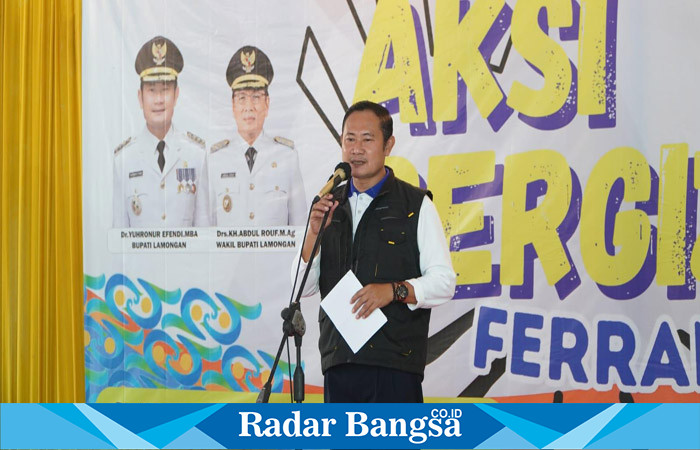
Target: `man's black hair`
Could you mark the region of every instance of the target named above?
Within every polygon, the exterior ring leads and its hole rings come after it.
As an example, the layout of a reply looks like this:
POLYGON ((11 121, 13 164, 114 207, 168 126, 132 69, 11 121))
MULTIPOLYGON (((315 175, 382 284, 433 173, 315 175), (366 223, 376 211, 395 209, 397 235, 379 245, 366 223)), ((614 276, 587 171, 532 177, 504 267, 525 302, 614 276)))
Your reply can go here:
POLYGON ((154 81, 144 82, 142 79, 140 85, 140 90, 142 91, 145 84, 165 83, 167 84, 174 83, 174 88, 178 88, 176 87, 178 86, 177 79, 173 80, 167 81, 154 81))
POLYGON ((388 110, 384 107, 376 103, 369 101, 361 101, 354 104, 348 108, 343 119, 341 132, 344 132, 345 123, 347 119, 352 113, 360 111, 371 111, 380 119, 380 128, 382 132, 384 145, 393 134, 393 120, 388 110))

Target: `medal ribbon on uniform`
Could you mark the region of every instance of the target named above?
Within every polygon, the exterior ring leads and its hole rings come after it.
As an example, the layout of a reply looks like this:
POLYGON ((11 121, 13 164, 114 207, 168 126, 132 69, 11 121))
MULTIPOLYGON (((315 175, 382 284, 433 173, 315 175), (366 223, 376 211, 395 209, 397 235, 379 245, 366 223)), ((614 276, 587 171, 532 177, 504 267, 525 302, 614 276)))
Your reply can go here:
POLYGON ((183 171, 186 184, 185 187, 185 191, 189 193, 191 190, 190 173, 190 169, 186 168, 182 169, 181 170, 183 171))
POLYGON ((178 183, 178 193, 182 192, 183 188, 184 188, 183 184, 184 176, 183 169, 176 169, 176 175, 178 183))
POLYGON ((191 182, 190 192, 194 194, 196 190, 196 186, 195 181, 196 179, 195 168, 186 168, 188 169, 184 169, 188 172, 188 179, 192 181, 191 182))

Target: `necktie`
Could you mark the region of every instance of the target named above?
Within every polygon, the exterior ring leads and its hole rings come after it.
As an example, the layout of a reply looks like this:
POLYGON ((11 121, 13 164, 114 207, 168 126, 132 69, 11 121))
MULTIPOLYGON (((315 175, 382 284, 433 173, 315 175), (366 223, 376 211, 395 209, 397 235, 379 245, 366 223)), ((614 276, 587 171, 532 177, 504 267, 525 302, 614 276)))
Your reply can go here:
POLYGON ((164 153, 165 142, 161 140, 161 141, 158 142, 157 147, 158 155, 158 159, 157 161, 161 172, 162 172, 165 164, 165 160, 164 153))
POLYGON ((252 169, 256 158, 257 152, 253 147, 249 147, 246 152, 245 155, 248 166, 250 171, 252 172, 252 169))

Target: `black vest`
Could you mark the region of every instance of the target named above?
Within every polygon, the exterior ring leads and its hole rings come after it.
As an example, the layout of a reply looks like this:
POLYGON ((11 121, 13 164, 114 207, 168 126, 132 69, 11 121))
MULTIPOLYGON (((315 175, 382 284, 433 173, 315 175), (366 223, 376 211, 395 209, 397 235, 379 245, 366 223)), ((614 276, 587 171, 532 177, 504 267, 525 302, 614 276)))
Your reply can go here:
MULTIPOLYGON (((321 249, 321 272, 319 281, 321 297, 324 298, 348 270, 352 270, 362 285, 402 281, 421 276, 417 238, 417 226, 420 209, 425 195, 431 194, 396 178, 390 168, 389 174, 376 198, 371 202, 360 221, 353 241, 351 209, 347 200, 349 183, 336 189, 333 194, 342 202, 335 210, 331 223, 323 233, 321 249)), ((319 313, 320 331, 319 346, 323 372, 336 365, 347 363, 363 364, 387 367, 423 375, 427 354, 427 341, 430 310, 421 308, 411 311, 406 304, 393 302, 381 309, 389 320, 355 355, 323 310, 319 313)))

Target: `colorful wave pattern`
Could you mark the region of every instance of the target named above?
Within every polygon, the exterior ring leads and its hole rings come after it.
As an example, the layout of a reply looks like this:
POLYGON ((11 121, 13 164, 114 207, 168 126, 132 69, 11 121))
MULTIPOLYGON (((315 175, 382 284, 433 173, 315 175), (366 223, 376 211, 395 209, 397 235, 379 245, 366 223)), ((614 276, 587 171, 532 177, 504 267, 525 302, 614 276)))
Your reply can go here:
MULTIPOLYGON (((183 293, 181 289, 169 291, 139 277, 136 281, 118 272, 107 279, 105 275, 84 277, 84 317, 86 384, 86 402, 95 402, 102 390, 108 387, 128 387, 257 392, 268 377, 274 356, 260 350, 255 351, 237 343, 244 329, 251 333, 262 313, 262 304, 246 305, 219 293, 212 295, 199 288, 190 288, 183 293)), ((284 376, 290 369, 289 364, 281 360, 275 373, 272 392, 282 392, 285 385, 284 376)))

